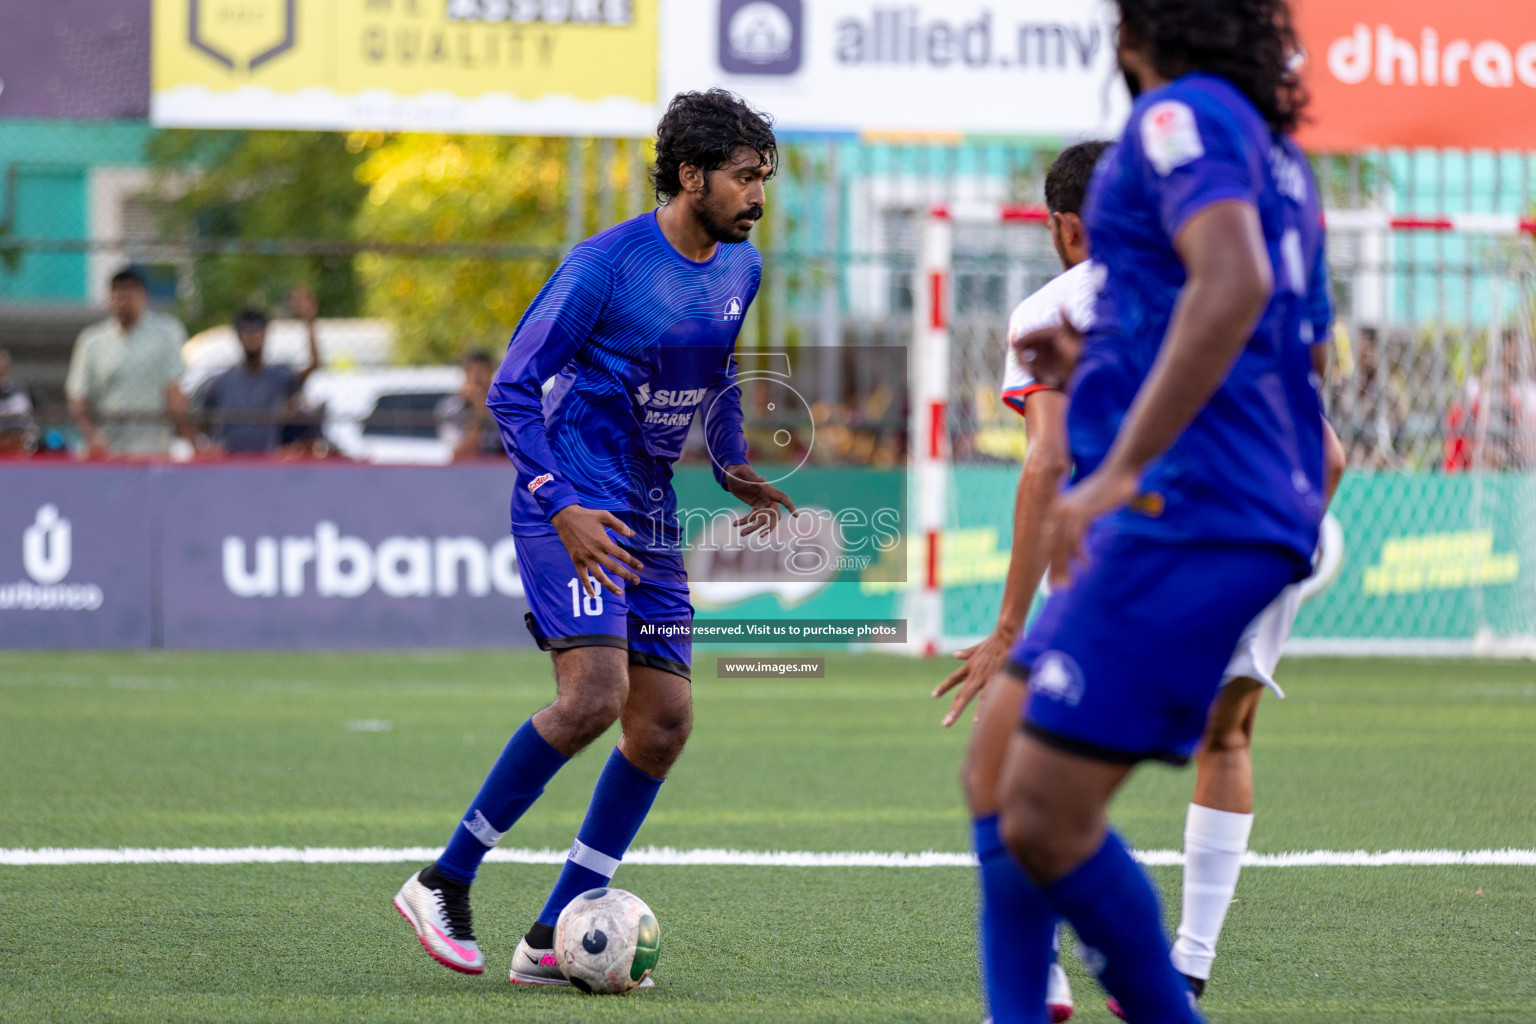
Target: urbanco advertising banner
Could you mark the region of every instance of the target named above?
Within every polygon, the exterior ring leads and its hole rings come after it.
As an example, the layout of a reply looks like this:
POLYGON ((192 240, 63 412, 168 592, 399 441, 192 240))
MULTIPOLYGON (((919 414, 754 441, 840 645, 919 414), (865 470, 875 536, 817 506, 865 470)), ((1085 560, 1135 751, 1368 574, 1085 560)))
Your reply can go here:
POLYGON ((495 647, 532 644, 522 618, 527 609, 508 525, 512 475, 508 467, 411 468, 342 466, 188 467, 161 473, 163 639, 166 647, 223 648, 495 647))
POLYGON ((657 0, 154 0, 151 119, 160 126, 405 130, 566 135, 647 135, 654 131, 657 82, 657 0))
POLYGON ((782 130, 873 134, 988 135, 1066 138, 1106 137, 1119 132, 1130 102, 1116 66, 1114 5, 1102 0, 924 0, 904 3, 885 0, 663 0, 662 94, 718 86, 737 92, 772 114, 782 130))
POLYGON ((1528 0, 1481 0, 1475 3, 1447 3, 1442 0, 1294 0, 1297 24, 1307 51, 1306 81, 1313 100, 1309 123, 1299 137, 1313 151, 1346 151, 1377 147, 1536 148, 1536 6, 1528 0))
POLYGON ((153 501, 149 470, 140 468, 109 469, 66 466, 8 466, 0 481, 0 645, 9 648, 123 648, 148 646, 154 641, 153 501))

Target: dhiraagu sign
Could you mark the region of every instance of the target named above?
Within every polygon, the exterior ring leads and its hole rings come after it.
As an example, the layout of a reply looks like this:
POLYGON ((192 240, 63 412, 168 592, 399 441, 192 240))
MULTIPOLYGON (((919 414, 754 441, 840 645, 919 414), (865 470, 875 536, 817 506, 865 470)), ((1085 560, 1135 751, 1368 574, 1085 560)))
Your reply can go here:
POLYGON ((658 72, 658 0, 153 0, 152 121, 161 126, 471 131, 496 133, 644 135, 654 130, 658 72))

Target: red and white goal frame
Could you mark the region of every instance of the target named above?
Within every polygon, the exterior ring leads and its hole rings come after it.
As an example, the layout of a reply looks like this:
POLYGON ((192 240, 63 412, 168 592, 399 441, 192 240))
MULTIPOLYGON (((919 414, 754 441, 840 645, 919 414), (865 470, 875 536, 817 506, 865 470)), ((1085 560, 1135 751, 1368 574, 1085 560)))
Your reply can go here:
MULTIPOLYGON (((919 254, 912 291, 914 309, 913 342, 908 355, 911 386, 908 427, 912 522, 906 614, 908 621, 908 651, 926 657, 976 641, 977 634, 952 634, 945 629, 944 539, 952 500, 951 449, 949 427, 954 281, 954 240, 957 225, 988 225, 1047 226, 1051 215, 1044 206, 970 202, 933 205, 921 214, 919 254)), ((1510 239, 1536 236, 1536 217, 1497 213, 1399 214, 1374 209, 1330 210, 1324 216, 1332 236, 1387 239, 1404 233, 1510 239)), ((1364 646, 1359 653, 1381 653, 1364 646)))

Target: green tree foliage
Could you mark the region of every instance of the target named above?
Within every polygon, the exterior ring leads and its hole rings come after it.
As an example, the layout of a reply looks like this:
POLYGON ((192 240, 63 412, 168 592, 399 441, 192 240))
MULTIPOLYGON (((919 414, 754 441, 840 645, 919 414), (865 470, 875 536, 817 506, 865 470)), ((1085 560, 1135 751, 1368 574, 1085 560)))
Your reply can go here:
POLYGON ((315 288, 323 316, 373 316, 396 327, 396 360, 410 364, 453 362, 469 347, 500 351, 522 313, 549 275, 572 231, 579 237, 605 226, 597 221, 618 216, 613 198, 629 193, 626 216, 634 215, 641 153, 626 142, 622 158, 600 169, 596 143, 566 139, 371 133, 165 131, 150 143, 158 195, 171 197, 163 229, 166 238, 248 242, 246 251, 194 255, 191 292, 181 312, 193 330, 221 323, 246 304, 275 309, 300 281, 315 288), (579 226, 569 222, 571 144, 586 147, 580 195, 586 215, 579 226))
MULTIPOLYGON (((150 161, 157 174, 157 193, 172 196, 162 229, 169 238, 261 240, 263 249, 279 249, 286 240, 349 241, 358 210, 369 191, 356 174, 376 138, 317 132, 171 130, 157 133, 149 147, 150 161)), ((231 253, 199 256, 193 260, 193 290, 181 311, 193 330, 224 322, 243 305, 276 308, 298 282, 308 283, 316 292, 323 316, 357 316, 362 304, 352 255, 343 247, 327 254, 231 253)))
POLYGON ((356 237, 364 241, 440 245, 486 243, 518 248, 519 255, 444 256, 365 251, 356 260, 366 314, 387 319, 396 326, 396 358, 407 363, 455 361, 466 349, 480 347, 501 352, 518 318, 553 269, 565 232, 567 142, 559 139, 398 134, 371 151, 357 174, 369 191, 355 222, 356 237))

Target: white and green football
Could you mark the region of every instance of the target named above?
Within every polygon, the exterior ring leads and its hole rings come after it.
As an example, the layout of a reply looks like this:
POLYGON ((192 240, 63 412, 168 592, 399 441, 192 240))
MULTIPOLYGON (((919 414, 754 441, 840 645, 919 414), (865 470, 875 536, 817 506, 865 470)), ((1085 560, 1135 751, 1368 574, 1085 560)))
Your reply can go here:
POLYGON ((575 988, 589 994, 622 994, 642 986, 655 968, 659 953, 659 927, 656 917, 645 902, 629 892, 614 888, 597 888, 578 895, 562 910, 555 927, 554 950, 558 966, 575 988))

